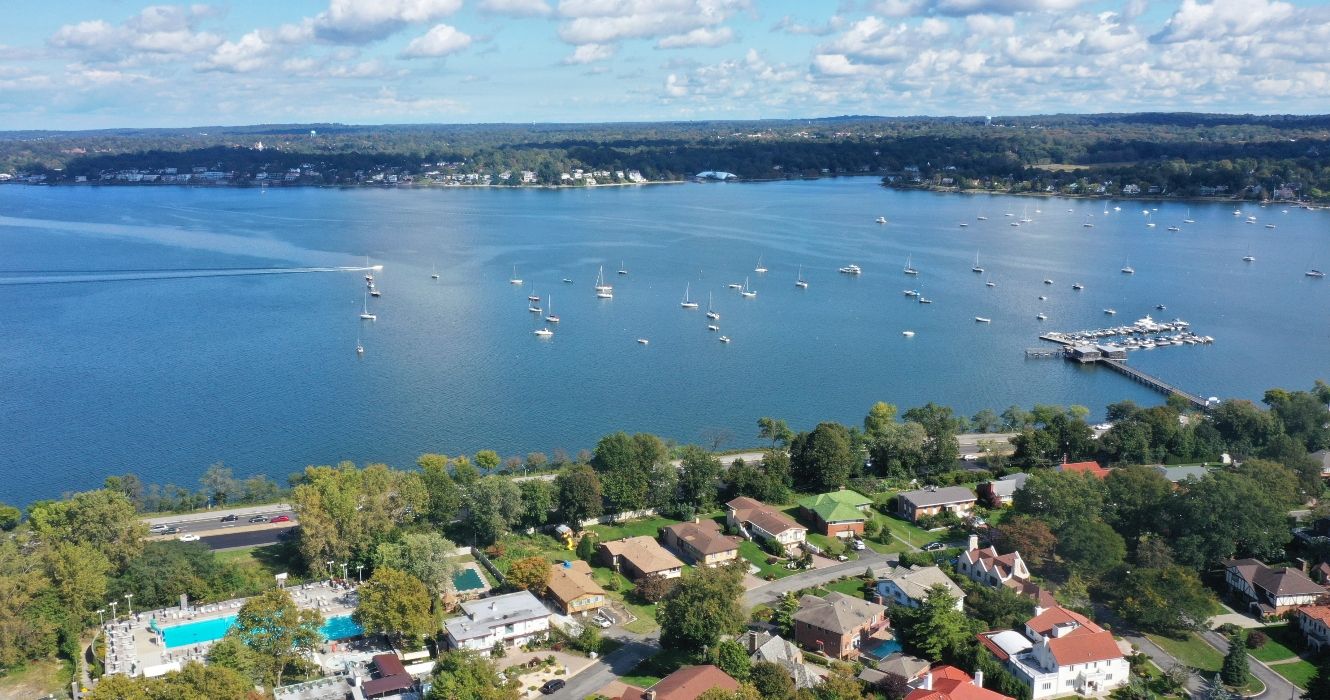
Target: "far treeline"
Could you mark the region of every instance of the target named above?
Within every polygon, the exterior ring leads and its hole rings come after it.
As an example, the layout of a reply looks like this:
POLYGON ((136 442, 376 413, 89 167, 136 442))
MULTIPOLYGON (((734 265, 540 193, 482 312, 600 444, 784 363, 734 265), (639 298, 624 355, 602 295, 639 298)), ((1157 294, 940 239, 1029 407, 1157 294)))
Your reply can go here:
POLYGON ((57 132, 0 132, 0 173, 44 177, 45 182, 99 181, 108 173, 126 171, 190 173, 193 167, 228 173, 228 184, 254 184, 256 174, 300 171, 292 180, 277 179, 275 184, 344 185, 381 181, 374 173, 404 176, 402 183, 429 172, 490 176, 492 186, 519 185, 521 177, 499 180, 500 173, 534 172, 532 185, 583 184, 584 180, 564 180, 561 175, 575 170, 620 172, 637 169, 647 181, 679 180, 707 170, 727 171, 747 180, 874 174, 891 186, 1111 196, 1217 197, 1330 201, 1330 115, 1114 114, 931 118, 836 117, 828 119, 595 124, 365 125, 326 124, 57 132))
MULTIPOLYGON (((859 427, 826 422, 799 433, 777 418, 759 419, 759 437, 771 445, 758 463, 736 462, 727 470, 712 452, 697 446, 672 447, 655 435, 614 433, 575 459, 534 456, 504 465, 492 450, 471 458, 424 454, 413 469, 399 470, 383 464, 312 466, 292 478, 288 496, 299 513, 301 527, 272 554, 297 577, 333 574, 333 564, 388 590, 409 590, 424 622, 406 627, 384 623, 363 602, 358 617, 367 628, 417 636, 430 625, 432 602, 449 587, 456 544, 488 547, 513 532, 650 508, 679 521, 713 513, 727 500, 740 495, 785 505, 799 495, 850 486, 877 499, 876 508, 886 512, 894 491, 922 484, 971 483, 1019 469, 1032 473, 995 534, 1004 550, 1017 548, 1034 567, 1058 560, 1059 595, 1088 608, 1087 588, 1105 596, 1120 615, 1144 629, 1170 633, 1193 628, 1206 617, 1208 594, 1199 591, 1198 577, 1223 558, 1247 555, 1280 562, 1291 537, 1287 512, 1324 496, 1321 474, 1308 453, 1330 447, 1330 386, 1319 380, 1310 391, 1269 390, 1261 403, 1232 399, 1203 414, 1178 401, 1146 409, 1125 401, 1107 407, 1114 426, 1095 441, 1085 407, 1037 406, 960 417, 947 407, 931 404, 901 412, 888 403, 875 403, 859 427), (984 446, 986 472, 963 469, 956 434, 973 429, 1015 431, 1012 454, 984 446), (1148 464, 1219 461, 1227 453, 1235 462, 1174 486, 1148 464), (1059 462, 1092 459, 1123 466, 1104 480, 1054 468, 1059 462), (513 479, 528 468, 558 468, 552 479, 513 479)), ((252 561, 220 558, 200 542, 150 541, 140 515, 145 491, 134 478, 111 477, 105 488, 32 504, 25 511, 0 504, 0 508, 0 676, 17 671, 33 660, 77 657, 83 633, 105 613, 102 603, 132 594, 136 611, 175 604, 181 592, 202 603, 262 593, 260 605, 295 607, 270 589, 271 576, 252 561)), ((212 661, 231 653, 226 665, 250 682, 278 685, 286 673, 301 678, 298 658, 245 652, 240 640, 214 648, 212 661)), ((221 467, 206 476, 209 495, 221 504, 231 491, 264 493, 268 487, 236 481, 221 467)), ((1017 615, 1024 603, 1014 600, 976 599, 974 605, 1017 615)), ((926 524, 970 531, 953 519, 926 524)), ((1330 560, 1330 546, 1307 555, 1330 560)), ((317 619, 300 623, 316 630, 317 619)))

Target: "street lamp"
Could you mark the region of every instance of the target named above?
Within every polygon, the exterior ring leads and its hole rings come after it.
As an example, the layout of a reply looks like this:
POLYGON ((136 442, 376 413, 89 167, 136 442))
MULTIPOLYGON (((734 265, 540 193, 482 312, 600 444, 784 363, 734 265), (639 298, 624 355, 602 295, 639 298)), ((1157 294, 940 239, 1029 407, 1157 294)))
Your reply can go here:
POLYGON ((364 565, 357 565, 358 577, 358 583, 363 585, 363 571, 364 565))
POLYGON ((334 560, 327 560, 326 565, 328 570, 328 574, 330 579, 332 578, 332 565, 334 564, 334 560))
POLYGON ((132 601, 133 593, 128 593, 123 596, 127 602, 127 615, 132 617, 132 601))
POLYGON ((116 608, 118 604, 115 600, 109 603, 109 607, 111 608, 112 616, 113 620, 117 619, 116 608))
POLYGON ((343 580, 345 581, 348 577, 348 565, 347 561, 342 563, 343 571, 343 580))
POLYGON ((105 608, 96 610, 99 617, 99 627, 104 625, 104 616, 105 608))

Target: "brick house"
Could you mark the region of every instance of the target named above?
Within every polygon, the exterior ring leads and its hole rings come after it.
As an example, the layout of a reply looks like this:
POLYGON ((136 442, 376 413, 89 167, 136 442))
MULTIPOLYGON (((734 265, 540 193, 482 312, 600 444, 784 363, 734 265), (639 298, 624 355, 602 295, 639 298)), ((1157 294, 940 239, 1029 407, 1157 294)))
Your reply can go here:
POLYGON ((877 638, 887 639, 891 636, 887 630, 886 607, 837 592, 833 592, 822 598, 806 594, 800 600, 800 608, 794 615, 794 635, 797 643, 808 649, 819 651, 832 658, 857 658, 861 646, 870 639, 877 638))
POLYGON ((825 536, 848 537, 863 534, 867 516, 866 512, 872 503, 872 499, 853 490, 843 489, 808 497, 799 501, 802 516, 814 525, 814 529, 825 536))
POLYGON ((712 567, 722 565, 737 560, 739 556, 739 538, 725 535, 715 521, 695 519, 689 522, 678 523, 661 529, 661 540, 663 544, 680 552, 694 564, 712 567))
POLYGON ((977 502, 977 496, 968 488, 959 486, 931 487, 913 491, 903 492, 897 495, 897 511, 903 517, 912 522, 917 522, 920 518, 937 515, 945 511, 950 511, 961 517, 969 515, 977 502))
POLYGON ((685 666, 663 678, 646 690, 629 685, 617 700, 695 700, 708 690, 715 688, 727 691, 735 691, 739 689, 739 682, 714 665, 685 666))

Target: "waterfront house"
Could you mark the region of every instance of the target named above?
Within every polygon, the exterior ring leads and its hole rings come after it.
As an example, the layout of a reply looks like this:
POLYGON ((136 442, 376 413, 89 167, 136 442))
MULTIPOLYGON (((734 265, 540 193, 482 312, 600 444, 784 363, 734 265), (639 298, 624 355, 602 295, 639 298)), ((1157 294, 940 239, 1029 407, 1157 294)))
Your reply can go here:
POLYGON ((980 483, 977 488, 979 497, 990 507, 995 508, 1012 505, 1014 498, 1014 493, 1022 488, 1029 477, 1029 473, 1021 472, 1005 475, 999 479, 980 483))
POLYGON ((1023 633, 1012 630, 989 631, 979 635, 980 642, 1031 690, 1032 700, 1070 695, 1101 696, 1129 682, 1129 666, 1122 649, 1110 633, 1079 613, 1057 606, 1049 608, 1036 608, 1036 615, 1025 623, 1023 633))
POLYGON ((635 581, 648 576, 659 576, 665 578, 676 578, 681 576, 684 563, 664 548, 652 538, 644 535, 601 543, 599 547, 600 559, 604 565, 635 581))
POLYGON ((779 509, 748 497, 737 497, 726 504, 727 523, 752 539, 759 541, 774 540, 781 543, 786 549, 806 541, 807 528, 799 524, 779 509))
POLYGON ((949 511, 960 517, 968 516, 977 502, 977 497, 970 489, 960 486, 930 487, 913 491, 903 492, 897 495, 897 512, 903 517, 912 522, 916 522, 921 518, 938 515, 944 511, 949 511))
POLYGON ((547 588, 547 596, 560 610, 565 615, 570 616, 589 613, 600 609, 606 602, 606 592, 592 579, 591 568, 587 562, 579 560, 552 563, 550 576, 547 588))
POLYGON ((959 611, 963 610, 964 591, 937 566, 899 566, 889 565, 873 571, 876 580, 875 592, 878 602, 918 608, 927 600, 933 587, 942 585, 955 599, 955 609, 959 611))
POLYGON ((1254 558, 1227 560, 1223 563, 1226 568, 1225 579, 1231 593, 1245 603, 1249 611, 1261 617, 1271 617, 1280 615, 1299 606, 1317 603, 1327 592, 1326 588, 1316 583, 1300 570, 1292 567, 1272 568, 1254 558))
POLYGON ((666 676, 646 690, 630 686, 619 696, 619 700, 695 700, 705 692, 714 688, 726 691, 734 691, 739 689, 739 682, 714 665, 686 666, 666 676))
POLYGON ((446 620, 444 624, 448 647, 453 649, 490 650, 497 642, 507 646, 521 645, 548 631, 550 611, 532 594, 524 591, 461 603, 462 615, 446 620))
POLYGON ((885 606, 874 603, 833 591, 823 598, 806 594, 800 600, 800 609, 793 615, 795 640, 805 648, 818 651, 832 658, 853 658, 859 655, 861 646, 877 635, 882 639, 889 639, 885 606))
POLYGON ((872 499, 851 489, 841 489, 801 499, 799 504, 803 517, 810 522, 819 533, 827 536, 846 537, 862 535, 867 517, 866 511, 872 505, 872 499))
POLYGON ((915 689, 905 696, 905 700, 1014 700, 1008 696, 983 688, 983 674, 979 671, 972 677, 962 670, 950 665, 943 665, 931 669, 920 678, 915 689))
POLYGON ((1192 479, 1199 480, 1208 474, 1212 469, 1203 465, 1177 466, 1156 465, 1155 468, 1165 479, 1175 485, 1179 484, 1188 478, 1192 479))
POLYGON ((1330 606, 1324 605, 1310 605, 1297 608, 1297 621, 1306 643, 1309 648, 1318 653, 1330 646, 1330 606))
POLYGON ((1330 449, 1323 449, 1309 454, 1309 458, 1313 460, 1319 467, 1322 478, 1330 478, 1330 449))
POLYGON ((667 546, 681 553, 694 564, 712 567, 732 562, 738 559, 740 538, 724 535, 718 523, 711 519, 702 520, 696 518, 692 521, 679 523, 661 529, 661 541, 667 546))

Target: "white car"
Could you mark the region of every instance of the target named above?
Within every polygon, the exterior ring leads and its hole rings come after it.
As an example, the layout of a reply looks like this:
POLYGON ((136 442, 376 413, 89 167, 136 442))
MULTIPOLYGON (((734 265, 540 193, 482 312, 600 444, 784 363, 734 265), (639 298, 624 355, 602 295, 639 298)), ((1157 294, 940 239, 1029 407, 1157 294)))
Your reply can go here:
POLYGON ((201 537, 197 534, 191 533, 187 533, 179 536, 178 540, 184 542, 190 542, 199 541, 201 537))
POLYGON ((612 626, 611 622, 602 617, 595 617, 592 621, 598 628, 606 629, 612 626))
POLYGON ((862 551, 866 549, 866 545, 863 540, 856 539, 852 541, 851 545, 854 550, 858 551, 862 551))
POLYGON ((164 524, 154 524, 149 529, 150 533, 155 534, 161 534, 165 532, 168 528, 168 526, 164 524))

